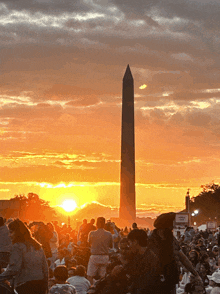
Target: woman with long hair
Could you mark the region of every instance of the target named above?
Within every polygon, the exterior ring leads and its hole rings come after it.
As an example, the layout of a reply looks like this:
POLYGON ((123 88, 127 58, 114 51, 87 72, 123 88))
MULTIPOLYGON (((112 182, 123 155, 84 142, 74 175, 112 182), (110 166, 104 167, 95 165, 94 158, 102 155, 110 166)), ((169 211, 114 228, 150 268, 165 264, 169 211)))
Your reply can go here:
POLYGON ((43 250, 41 244, 36 241, 32 236, 30 231, 22 221, 17 219, 8 224, 11 239, 12 243, 12 247, 9 265, 4 273, 3 272, 0 276, 4 276, 13 275, 15 276, 14 282, 15 288, 18 294, 45 294, 48 289, 48 267, 45 255, 43 250))

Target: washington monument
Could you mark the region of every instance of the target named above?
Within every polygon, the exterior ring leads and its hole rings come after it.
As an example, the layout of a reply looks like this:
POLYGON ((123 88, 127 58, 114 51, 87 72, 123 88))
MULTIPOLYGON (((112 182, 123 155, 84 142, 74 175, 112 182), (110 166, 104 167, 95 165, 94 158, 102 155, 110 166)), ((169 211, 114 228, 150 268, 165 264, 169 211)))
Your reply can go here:
POLYGON ((130 223, 136 220, 136 207, 135 184, 135 147, 134 124, 134 83, 130 68, 128 64, 123 80, 122 103, 122 116, 121 139, 121 168, 120 191, 120 203, 119 218, 130 223))

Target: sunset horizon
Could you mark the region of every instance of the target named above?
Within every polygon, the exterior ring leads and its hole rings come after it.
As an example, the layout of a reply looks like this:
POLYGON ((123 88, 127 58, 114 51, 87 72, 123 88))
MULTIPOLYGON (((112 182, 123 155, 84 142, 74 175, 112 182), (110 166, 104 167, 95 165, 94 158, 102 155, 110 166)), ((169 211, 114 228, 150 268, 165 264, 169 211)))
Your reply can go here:
POLYGON ((73 199, 78 207, 93 202, 118 209, 120 200, 121 123, 122 99, 122 80, 128 63, 134 79, 135 127, 136 203, 139 216, 141 209, 150 215, 171 211, 179 211, 185 209, 185 196, 189 188, 191 197, 197 196, 202 190, 201 186, 213 182, 220 183, 220 121, 219 117, 220 99, 219 18, 218 14, 219 4, 214 1, 173 1, 166 3, 147 1, 139 1, 100 0, 64 1, 62 5, 58 2, 51 4, 51 0, 21 0, 18 6, 14 0, 0 2, 1 51, 0 88, 0 200, 5 200, 21 194, 26 195, 31 192, 38 194, 42 199, 49 201, 51 206, 59 206, 66 200, 73 199))

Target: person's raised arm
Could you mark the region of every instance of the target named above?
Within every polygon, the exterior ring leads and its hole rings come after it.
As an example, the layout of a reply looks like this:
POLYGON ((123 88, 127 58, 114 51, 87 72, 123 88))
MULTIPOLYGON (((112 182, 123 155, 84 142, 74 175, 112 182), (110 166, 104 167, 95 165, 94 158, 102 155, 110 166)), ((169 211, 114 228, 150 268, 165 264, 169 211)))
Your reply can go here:
POLYGON ((201 279, 198 273, 195 268, 194 268, 192 264, 185 254, 180 250, 179 252, 178 250, 178 255, 179 259, 183 266, 195 276, 200 279, 201 279))

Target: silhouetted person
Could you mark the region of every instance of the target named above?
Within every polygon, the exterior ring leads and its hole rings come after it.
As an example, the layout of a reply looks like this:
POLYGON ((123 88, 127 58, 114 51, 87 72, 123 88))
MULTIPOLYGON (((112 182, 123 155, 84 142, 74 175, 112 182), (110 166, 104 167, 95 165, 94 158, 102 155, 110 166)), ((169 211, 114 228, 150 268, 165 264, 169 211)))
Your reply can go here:
POLYGON ((10 252, 12 245, 11 239, 9 234, 9 230, 4 221, 3 217, 0 217, 0 274, 1 272, 1 268, 6 267, 9 261, 10 252))
POLYGON ((161 293, 167 294, 175 291, 176 284, 178 284, 179 280, 179 273, 178 262, 180 261, 186 269, 196 276, 197 280, 202 284, 201 278, 198 273, 189 260, 184 254, 181 249, 177 240, 173 235, 173 223, 175 219, 175 213, 171 212, 172 213, 165 213, 158 216, 154 223, 155 228, 152 233, 149 239, 148 245, 152 250, 159 258, 160 264, 161 279, 160 284, 161 290, 160 288, 161 293))
POLYGON ((105 219, 104 217, 101 217, 97 218, 97 230, 95 231, 91 231, 89 234, 88 238, 88 242, 91 247, 91 255, 89 260, 87 272, 89 282, 90 280, 91 286, 93 283, 93 279, 97 274, 101 277, 105 276, 106 270, 109 260, 109 249, 112 248, 113 244, 112 234, 104 229, 105 225, 105 219))
POLYGON ((138 229, 137 225, 138 224, 134 222, 132 225, 132 229, 138 229))
POLYGON ((131 254, 128 258, 128 263, 124 265, 125 269, 131 277, 132 287, 131 285, 132 290, 128 292, 135 293, 140 293, 157 294, 160 289, 158 287, 160 279, 159 262, 158 258, 151 249, 147 247, 148 239, 147 233, 143 230, 134 229, 129 233, 127 237, 131 254))
POLYGON ((86 237, 87 223, 87 219, 84 219, 82 224, 79 229, 78 234, 77 241, 84 242, 87 240, 86 237))

